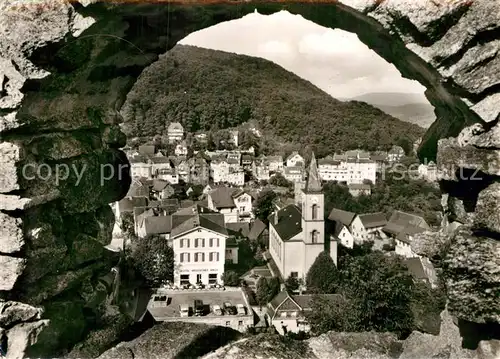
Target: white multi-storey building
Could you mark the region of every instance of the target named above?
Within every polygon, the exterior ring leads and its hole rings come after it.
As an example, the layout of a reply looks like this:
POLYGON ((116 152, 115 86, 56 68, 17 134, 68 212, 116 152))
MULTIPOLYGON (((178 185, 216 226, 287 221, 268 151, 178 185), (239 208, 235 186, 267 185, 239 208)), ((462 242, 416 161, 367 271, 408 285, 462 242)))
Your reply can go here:
POLYGON ((303 157, 296 151, 295 151, 287 157, 286 162, 286 166, 288 167, 292 167, 303 166, 305 163, 305 161, 303 157))
POLYGON ((141 156, 136 156, 129 159, 130 165, 130 169, 131 177, 133 178, 137 178, 144 177, 149 179, 152 178, 153 171, 153 167, 151 163, 147 163, 149 162, 141 156))
POLYGON ((182 125, 178 122, 173 122, 169 124, 167 131, 167 135, 168 137, 169 143, 173 143, 182 140, 184 135, 184 130, 182 125))
POLYGON ((318 161, 318 168, 321 179, 325 181, 331 181, 344 182, 348 184, 361 184, 365 180, 369 180, 373 183, 376 183, 377 163, 369 159, 359 158, 350 158, 334 159, 331 155, 318 161))

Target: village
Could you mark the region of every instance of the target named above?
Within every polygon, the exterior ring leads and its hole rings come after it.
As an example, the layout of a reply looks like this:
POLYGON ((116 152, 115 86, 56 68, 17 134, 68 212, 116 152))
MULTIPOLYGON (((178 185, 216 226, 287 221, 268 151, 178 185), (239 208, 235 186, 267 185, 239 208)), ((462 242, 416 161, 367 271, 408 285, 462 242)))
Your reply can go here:
MULTIPOLYGON (((388 217, 383 213, 354 213, 334 208, 328 215, 324 215, 323 183, 331 181, 344 184, 352 196, 369 196, 381 173, 397 165, 406 154, 399 145, 386 152, 347 151, 316 159, 313 152, 308 163, 300 153, 294 152, 285 158, 281 155, 255 157, 255 149, 239 147, 238 131, 231 131, 233 150, 191 151, 184 140, 186 134, 180 123, 171 123, 168 129, 168 139, 175 149, 174 153, 164 153, 151 144, 125 149, 131 164, 132 185, 125 198, 113 205, 116 220, 113 243, 107 249, 122 251, 128 245, 124 231, 126 218, 132 222, 129 229, 139 241, 156 236, 168 242, 174 253, 174 274, 172 280, 167 280, 137 305, 137 322, 149 316, 156 322, 184 321, 226 326, 242 332, 273 329, 280 334, 306 332, 311 330, 304 313, 311 310, 312 296, 304 285, 305 277, 320 253, 327 252, 336 266, 339 249, 371 242, 374 250, 379 250, 390 256, 401 256, 415 280, 426 283, 434 289, 437 279, 431 261, 412 252, 410 244, 414 235, 430 230, 430 226, 421 216, 396 210, 388 217), (247 252, 240 249, 249 243, 250 247, 262 249, 262 262, 251 268, 247 268, 228 284, 228 268, 233 269, 246 260, 247 252), (255 301, 256 284, 260 278, 279 283, 279 289, 264 307, 255 301), (273 201, 269 217, 264 222, 255 215, 256 200, 270 189, 279 195, 273 201), (284 284, 291 277, 300 284, 294 291, 287 290, 284 284)), ((436 181, 436 165, 432 163, 418 166, 418 173, 428 181, 436 181)), ((199 134, 195 138, 203 142, 207 137, 199 134)))

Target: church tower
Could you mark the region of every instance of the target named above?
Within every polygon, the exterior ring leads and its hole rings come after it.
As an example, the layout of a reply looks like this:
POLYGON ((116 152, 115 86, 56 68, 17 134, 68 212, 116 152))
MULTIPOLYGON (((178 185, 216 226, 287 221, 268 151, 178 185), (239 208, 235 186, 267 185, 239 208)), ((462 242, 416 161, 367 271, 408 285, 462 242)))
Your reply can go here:
POLYGON ((312 153, 306 184, 303 190, 302 203, 302 226, 304 242, 306 245, 315 244, 321 244, 321 251, 323 250, 325 233, 324 216, 324 196, 314 153, 312 153))

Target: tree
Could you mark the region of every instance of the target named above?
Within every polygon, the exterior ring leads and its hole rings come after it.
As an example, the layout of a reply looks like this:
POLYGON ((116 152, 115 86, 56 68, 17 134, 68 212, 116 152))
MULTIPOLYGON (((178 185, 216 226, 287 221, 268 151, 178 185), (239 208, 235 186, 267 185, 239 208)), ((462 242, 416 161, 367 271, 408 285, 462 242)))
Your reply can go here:
POLYGON ((280 187, 292 187, 293 185, 293 183, 289 181, 280 173, 275 173, 269 180, 269 184, 280 187))
POLYGON ((353 301, 354 305, 358 308, 357 312, 362 316, 359 321, 358 331, 368 331, 373 330, 381 332, 388 331, 402 335, 409 334, 413 327, 413 318, 411 303, 414 287, 412 278, 399 257, 389 257, 378 251, 366 255, 349 257, 341 271, 341 287, 338 291, 353 301))
POLYGON ((259 277, 256 284, 256 297, 257 303, 261 306, 265 305, 268 301, 269 285, 267 281, 266 277, 259 277))
POLYGON ((265 190, 267 191, 262 192, 259 197, 255 200, 254 204, 253 209, 255 216, 265 223, 268 223, 268 218, 274 211, 274 201, 277 195, 274 191, 270 190, 265 190))
POLYGON ((339 274, 336 266, 332 258, 328 252, 322 251, 318 256, 310 268, 306 276, 306 284, 308 291, 326 294, 335 292, 339 284, 339 274))
POLYGON ((329 331, 348 332, 352 332, 357 331, 362 316, 357 307, 352 301, 342 295, 328 296, 320 294, 313 296, 312 300, 311 311, 306 312, 306 317, 311 325, 311 331, 316 334, 324 333, 329 331))
POLYGON ((222 278, 224 282, 224 285, 231 286, 238 286, 240 283, 240 279, 238 275, 235 271, 229 270, 224 272, 222 278))
POLYGON ((285 286, 288 291, 290 292, 294 292, 298 290, 303 285, 303 281, 302 278, 298 278, 294 276, 290 276, 286 279, 285 284, 285 286))
POLYGON ((150 286, 158 286, 168 280, 173 280, 174 266, 174 253, 172 248, 168 243, 168 241, 158 236, 151 236, 138 241, 131 253, 132 261, 134 266, 145 279, 150 286))

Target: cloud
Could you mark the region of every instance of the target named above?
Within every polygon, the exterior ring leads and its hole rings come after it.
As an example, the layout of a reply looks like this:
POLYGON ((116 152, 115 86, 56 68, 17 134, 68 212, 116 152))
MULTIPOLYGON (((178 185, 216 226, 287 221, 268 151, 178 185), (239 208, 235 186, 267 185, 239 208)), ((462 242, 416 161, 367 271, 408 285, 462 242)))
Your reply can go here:
POLYGON ((294 50, 287 42, 273 40, 274 41, 269 41, 264 43, 258 47, 258 52, 266 54, 270 54, 293 55, 294 50))

